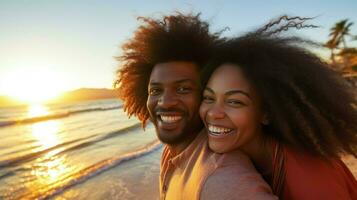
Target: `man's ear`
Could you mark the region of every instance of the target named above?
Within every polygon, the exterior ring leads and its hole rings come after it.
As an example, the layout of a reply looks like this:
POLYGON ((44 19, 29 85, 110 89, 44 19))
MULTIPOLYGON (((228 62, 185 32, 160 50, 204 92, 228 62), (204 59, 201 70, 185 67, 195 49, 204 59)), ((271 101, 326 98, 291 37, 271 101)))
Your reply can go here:
POLYGON ((267 113, 264 113, 262 119, 261 123, 264 125, 268 125, 270 122, 269 118, 267 113))

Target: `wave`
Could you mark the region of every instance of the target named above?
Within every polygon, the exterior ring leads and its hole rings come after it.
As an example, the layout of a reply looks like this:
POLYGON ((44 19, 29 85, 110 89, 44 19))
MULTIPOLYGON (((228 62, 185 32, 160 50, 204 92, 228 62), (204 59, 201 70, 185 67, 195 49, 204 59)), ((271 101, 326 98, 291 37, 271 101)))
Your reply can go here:
POLYGON ((97 163, 93 165, 83 169, 72 175, 65 177, 50 185, 45 186, 36 190, 31 193, 22 195, 22 196, 18 198, 25 199, 47 199, 64 191, 69 188, 81 183, 112 168, 115 167, 121 163, 127 161, 141 157, 159 149, 163 145, 157 140, 156 140, 142 148, 136 150, 136 151, 115 157, 110 158, 97 163))
POLYGON ((123 133, 127 133, 136 129, 142 128, 141 127, 141 123, 136 123, 136 124, 126 127, 116 131, 110 132, 104 135, 100 136, 97 134, 77 139, 62 143, 47 149, 27 154, 4 160, 0 160, 0 168, 3 167, 9 167, 23 163, 37 158, 45 154, 57 149, 76 143, 81 142, 81 143, 71 146, 60 151, 55 154, 55 155, 59 155, 65 153, 83 148, 91 145, 98 142, 115 137, 123 133), (91 138, 96 138, 94 139, 91 138), (80 141, 85 141, 83 142, 80 141))
POLYGON ((82 113, 98 111, 105 111, 109 110, 118 109, 122 108, 121 104, 120 106, 108 107, 91 108, 74 110, 70 111, 55 113, 50 114, 46 115, 33 117, 18 119, 9 120, 5 121, 0 121, 0 127, 4 127, 7 126, 20 124, 33 123, 41 121, 47 121, 47 120, 63 118, 68 117, 68 116, 82 113))

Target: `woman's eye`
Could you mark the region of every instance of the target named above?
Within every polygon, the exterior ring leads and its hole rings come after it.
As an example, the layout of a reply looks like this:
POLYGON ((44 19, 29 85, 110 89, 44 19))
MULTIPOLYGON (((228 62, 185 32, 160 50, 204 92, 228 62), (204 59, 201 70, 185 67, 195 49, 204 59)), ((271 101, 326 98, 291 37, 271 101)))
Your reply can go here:
POLYGON ((213 98, 209 96, 203 96, 203 102, 208 103, 210 103, 214 101, 214 98, 213 98))
POLYGON ((227 100, 227 102, 229 105, 236 106, 240 106, 245 105, 242 101, 236 100, 227 100))

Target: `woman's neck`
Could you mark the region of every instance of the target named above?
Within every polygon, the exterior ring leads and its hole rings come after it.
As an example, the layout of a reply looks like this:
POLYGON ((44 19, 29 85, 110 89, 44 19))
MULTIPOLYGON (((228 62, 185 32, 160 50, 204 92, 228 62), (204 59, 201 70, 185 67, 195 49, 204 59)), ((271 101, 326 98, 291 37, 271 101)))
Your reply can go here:
POLYGON ((270 176, 272 172, 272 151, 270 141, 266 138, 261 136, 263 135, 259 133, 259 137, 257 137, 250 143, 244 146, 242 149, 250 158, 255 166, 258 172, 260 172, 265 178, 270 177, 270 176))

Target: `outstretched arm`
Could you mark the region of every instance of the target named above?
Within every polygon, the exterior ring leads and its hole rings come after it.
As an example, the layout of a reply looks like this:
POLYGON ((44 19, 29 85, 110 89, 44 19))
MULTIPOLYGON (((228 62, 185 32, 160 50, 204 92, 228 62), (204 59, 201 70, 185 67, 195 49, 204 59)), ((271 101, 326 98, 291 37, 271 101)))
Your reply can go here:
POLYGON ((233 200, 237 199, 242 200, 246 199, 263 200, 277 200, 279 197, 274 196, 270 187, 264 180, 261 176, 254 168, 250 169, 244 169, 244 170, 234 165, 219 168, 210 176, 208 178, 203 186, 200 197, 201 200, 215 200, 219 199, 226 200, 233 200))

